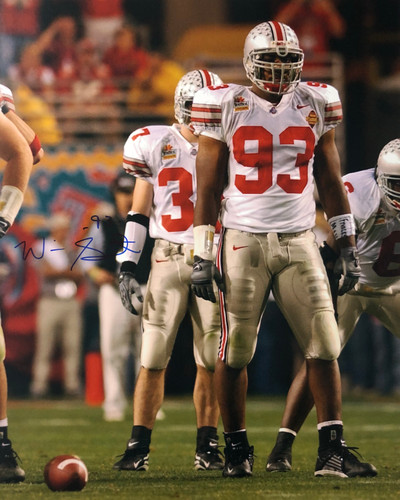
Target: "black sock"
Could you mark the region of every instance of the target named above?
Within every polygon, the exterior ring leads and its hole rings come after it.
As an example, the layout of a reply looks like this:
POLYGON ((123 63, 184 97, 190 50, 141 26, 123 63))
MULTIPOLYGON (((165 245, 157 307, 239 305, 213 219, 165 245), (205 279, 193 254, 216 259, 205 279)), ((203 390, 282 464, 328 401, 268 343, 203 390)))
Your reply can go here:
POLYGON ((210 448, 210 441, 212 440, 218 442, 217 428, 210 426, 204 426, 197 429, 197 436, 196 451, 201 451, 206 450, 210 448))
POLYGON ((343 425, 337 424, 328 425, 323 427, 319 430, 319 451, 323 451, 329 448, 340 449, 342 445, 343 429, 343 425))
POLYGON ((224 433, 224 436, 227 447, 236 448, 249 448, 249 444, 247 436, 247 431, 245 430, 239 430, 241 431, 237 431, 229 433, 224 433))
POLYGON ((8 438, 8 427, 6 426, 4 427, 0 427, 0 441, 3 440, 7 440, 8 438))
POLYGON ((141 447, 145 448, 149 448, 150 445, 152 429, 150 429, 146 428, 148 427, 135 425, 132 427, 131 438, 132 439, 139 442, 141 447))
POLYGON ((291 433, 283 431, 279 431, 276 440, 275 446, 276 448, 285 449, 291 449, 293 443, 296 436, 291 433))

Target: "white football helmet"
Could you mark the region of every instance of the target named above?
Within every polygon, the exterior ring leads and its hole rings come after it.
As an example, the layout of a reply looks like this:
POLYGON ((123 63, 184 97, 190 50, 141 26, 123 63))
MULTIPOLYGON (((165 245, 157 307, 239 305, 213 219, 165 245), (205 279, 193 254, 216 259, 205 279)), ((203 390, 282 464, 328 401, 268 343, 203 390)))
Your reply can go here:
POLYGON ((400 213, 400 139, 394 139, 384 146, 380 153, 378 158, 376 171, 377 177, 377 182, 384 196, 386 203, 400 213))
POLYGON ((194 95, 199 90, 204 87, 212 85, 221 85, 223 83, 219 76, 207 70, 193 70, 184 75, 179 81, 175 89, 174 104, 175 117, 180 124, 189 125, 191 120, 191 109, 194 95))
POLYGON ((274 21, 270 21, 259 24, 250 31, 245 40, 243 61, 246 73, 249 80, 262 90, 272 94, 280 95, 293 92, 300 81, 304 58, 303 52, 300 48, 297 36, 292 28, 282 23, 274 21))

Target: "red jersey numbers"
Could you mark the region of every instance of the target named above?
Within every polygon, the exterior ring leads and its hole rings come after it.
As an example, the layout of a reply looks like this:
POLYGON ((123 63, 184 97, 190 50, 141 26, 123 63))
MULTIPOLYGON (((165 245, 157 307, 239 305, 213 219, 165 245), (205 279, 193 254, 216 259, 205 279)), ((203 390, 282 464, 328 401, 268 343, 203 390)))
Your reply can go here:
POLYGON ((181 218, 174 218, 170 215, 162 215, 162 226, 169 232, 176 232, 185 231, 192 225, 193 219, 194 205, 190 198, 192 197, 193 193, 192 175, 186 170, 179 167, 173 168, 166 168, 160 171, 158 178, 159 186, 164 188, 170 182, 175 181, 177 188, 171 195, 171 202, 174 207, 180 207, 181 214, 181 218))
POLYGON ((133 141, 135 140, 140 136, 145 136, 150 134, 150 130, 149 132, 148 128, 143 128, 141 132, 139 132, 131 137, 132 142, 133 141))
POLYGON ((318 82, 311 81, 307 81, 307 85, 312 87, 316 87, 327 88, 327 84, 322 83, 318 82))
POLYGON ((227 84, 222 84, 220 85, 212 85, 207 87, 211 90, 216 90, 228 88, 230 86, 227 84))
MULTIPOLYGON (((237 174, 235 178, 235 186, 244 194, 262 194, 272 186, 273 178, 273 161, 274 157, 273 142, 273 135, 262 126, 242 126, 235 133, 232 139, 233 145, 233 154, 235 159, 240 165, 251 168, 257 168, 257 179, 248 179, 246 175, 237 174)), ((305 144, 303 152, 297 154, 296 160, 293 166, 298 169, 298 175, 293 179, 290 174, 278 174, 276 182, 286 193, 302 193, 308 182, 308 165, 314 151, 315 136, 309 127, 288 127, 279 136, 279 146, 292 145, 297 141, 301 141, 305 144)))
POLYGON ((395 253, 396 247, 399 248, 400 240, 400 231, 395 231, 382 240, 379 256, 373 266, 373 269, 379 277, 389 277, 400 276, 400 253, 395 253))

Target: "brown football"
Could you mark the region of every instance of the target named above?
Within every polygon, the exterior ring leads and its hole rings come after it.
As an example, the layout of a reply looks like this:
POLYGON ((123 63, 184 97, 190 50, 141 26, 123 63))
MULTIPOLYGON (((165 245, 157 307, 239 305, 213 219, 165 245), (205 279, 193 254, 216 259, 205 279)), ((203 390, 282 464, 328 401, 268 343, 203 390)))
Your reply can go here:
POLYGON ((50 460, 46 465, 44 469, 44 480, 48 487, 53 491, 79 491, 84 488, 88 480, 88 471, 86 466, 82 460, 78 456, 72 455, 59 455, 50 460))

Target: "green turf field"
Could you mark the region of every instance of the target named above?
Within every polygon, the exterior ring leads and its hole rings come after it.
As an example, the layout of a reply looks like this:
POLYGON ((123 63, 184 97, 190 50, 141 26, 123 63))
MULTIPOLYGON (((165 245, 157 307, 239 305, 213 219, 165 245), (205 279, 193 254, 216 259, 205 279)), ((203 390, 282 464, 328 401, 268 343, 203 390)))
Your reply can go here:
POLYGON ((283 406, 283 398, 249 399, 247 423, 250 441, 255 447, 256 455, 253 478, 223 479, 220 472, 196 472, 193 467, 196 433, 193 407, 190 398, 168 398, 163 406, 167 419, 157 422, 153 435, 148 472, 119 472, 112 469, 116 456, 124 451, 131 427, 130 418, 122 423, 105 423, 100 408, 87 407, 82 403, 62 401, 37 402, 23 401, 11 401, 9 407, 10 437, 22 460, 27 480, 20 485, 0 485, 0 500, 53 498, 72 499, 161 499, 165 498, 242 500, 263 498, 274 499, 364 499, 400 499, 400 402, 387 400, 373 401, 344 402, 345 436, 349 446, 359 446, 363 455, 378 468, 378 477, 369 479, 338 479, 313 477, 317 445, 317 432, 315 426, 315 412, 310 416, 294 447, 292 473, 266 473, 264 469, 267 455, 273 445, 283 406), (83 491, 71 493, 50 492, 43 480, 43 467, 53 456, 67 453, 80 455, 89 469, 89 482, 83 491))

